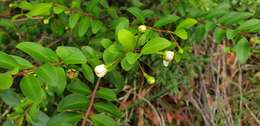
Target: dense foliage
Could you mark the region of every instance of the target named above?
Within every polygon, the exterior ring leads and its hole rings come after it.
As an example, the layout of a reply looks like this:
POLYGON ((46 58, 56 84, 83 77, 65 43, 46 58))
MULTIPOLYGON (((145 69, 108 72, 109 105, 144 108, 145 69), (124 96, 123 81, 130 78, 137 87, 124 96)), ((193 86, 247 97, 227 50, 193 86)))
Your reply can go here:
MULTIPOLYGON (((190 125, 189 121, 180 123, 182 119, 192 120, 197 123, 191 125, 234 125, 245 124, 241 119, 247 115, 240 111, 241 108, 247 108, 252 103, 244 104, 240 103, 243 99, 250 100, 259 107, 259 98, 253 99, 251 94, 243 96, 243 85, 239 86, 238 96, 232 96, 226 93, 225 83, 237 85, 234 76, 239 78, 239 84, 246 83, 253 83, 256 90, 252 94, 259 97, 259 59, 260 5, 260 0, 133 0, 43 0, 23 1, 7 0, 0 3, 0 81, 1 113, 0 124, 4 126, 23 126, 27 125, 40 126, 62 126, 87 125, 91 123, 95 126, 140 125, 190 125), (196 113, 193 117, 175 116, 176 122, 169 121, 165 122, 162 114, 153 107, 166 108, 167 119, 172 117, 167 111, 175 111, 185 105, 192 106, 189 112, 196 113), (158 103, 165 94, 175 100, 182 96, 185 101, 157 105, 150 103, 158 98, 158 103), (250 72, 243 72, 251 79, 244 80, 242 76, 242 68, 247 64, 251 64, 250 72), (213 101, 221 103, 222 109, 211 109, 213 101), (221 111, 231 105, 233 109, 222 115, 221 111), (197 102, 206 100, 208 104, 206 110, 201 110, 205 104, 197 102), (146 117, 151 121, 144 121, 144 113, 153 113, 146 117), (227 66, 222 69, 214 69, 215 65, 227 66), (228 101, 226 96, 231 96, 231 104, 225 105, 228 101), (203 80, 208 73, 213 79, 203 80), (217 87, 209 86, 213 82, 218 83, 217 87), (153 109, 145 110, 145 103, 153 109), (205 88, 209 88, 208 92, 201 93, 205 88), (233 68, 229 72, 226 67, 233 68), (214 99, 208 97, 216 95, 214 99), (231 78, 225 77, 231 74, 231 78), (201 94, 196 93, 197 89, 201 94)), ((257 125, 259 117, 250 111, 257 125)))

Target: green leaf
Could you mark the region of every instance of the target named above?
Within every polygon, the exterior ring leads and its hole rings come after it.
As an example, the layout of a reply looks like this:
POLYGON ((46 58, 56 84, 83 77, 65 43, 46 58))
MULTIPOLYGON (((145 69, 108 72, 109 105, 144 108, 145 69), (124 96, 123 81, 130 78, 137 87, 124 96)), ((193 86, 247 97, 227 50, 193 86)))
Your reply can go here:
POLYGON ((76 93, 84 95, 90 95, 91 91, 89 87, 84 83, 78 79, 73 79, 75 80, 72 80, 71 84, 68 85, 67 88, 69 91, 75 94, 76 93))
POLYGON ((93 34, 95 34, 99 32, 101 30, 102 26, 102 22, 98 20, 94 20, 96 21, 92 20, 91 22, 91 26, 92 30, 91 28, 93 34))
POLYGON ((48 57, 49 61, 55 62, 59 62, 59 58, 56 53, 56 52, 49 48, 45 48, 45 49, 47 53, 46 53, 48 57))
POLYGON ((136 44, 136 40, 134 35, 129 31, 125 29, 121 29, 120 31, 119 29, 118 36, 118 40, 119 42, 127 51, 132 50, 135 48, 136 44))
POLYGON ((155 27, 159 27, 164 26, 168 24, 170 24, 178 20, 180 17, 179 17, 175 15, 167 15, 161 18, 159 19, 161 20, 156 21, 154 25, 155 27))
POLYGON ((115 69, 111 71, 107 74, 109 75, 107 76, 109 81, 116 87, 118 91, 121 91, 123 88, 125 84, 124 80, 125 80, 121 73, 117 71, 115 69))
POLYGON ((2 126, 15 126, 14 122, 10 120, 6 120, 4 121, 2 126))
POLYGON ((237 34, 235 30, 227 29, 226 32, 226 37, 230 40, 232 40, 237 34))
POLYGON ((37 103, 40 103, 42 101, 43 97, 43 90, 41 89, 41 85, 37 78, 32 75, 27 75, 23 77, 20 83, 20 88, 23 94, 28 98, 33 101, 37 103))
POLYGON ((9 73, 0 73, 0 83, 1 81, 0 86, 0 90, 8 89, 12 86, 13 82, 13 79, 11 74, 9 73))
POLYGON ((115 93, 112 89, 106 88, 101 88, 96 92, 98 93, 96 93, 98 97, 102 98, 108 101, 113 101, 117 100, 116 94, 115 93))
POLYGON ((154 38, 145 44, 141 51, 141 55, 142 54, 144 55, 157 53, 157 52, 167 48, 171 46, 172 44, 171 42, 164 38, 158 37, 156 37, 154 38))
POLYGON ((228 24, 232 24, 237 23, 252 16, 253 16, 253 14, 248 12, 230 12, 226 14, 219 19, 218 20, 219 23, 228 24))
POLYGON ((70 15, 69 20, 69 26, 72 30, 76 25, 81 16, 79 13, 74 13, 70 15))
POLYGON ((21 57, 13 55, 10 56, 17 62, 17 63, 20 69, 27 69, 35 67, 27 60, 21 57))
POLYGON ((82 72, 85 78, 91 82, 92 83, 94 83, 94 78, 95 80, 94 76, 95 77, 93 72, 90 66, 86 64, 83 64, 82 67, 82 72))
POLYGON ((110 64, 119 59, 122 54, 122 52, 120 52, 118 43, 115 43, 113 44, 106 49, 103 54, 103 59, 106 64, 110 64))
POLYGON ((48 56, 45 48, 41 45, 37 43, 31 42, 24 42, 20 43, 15 47, 26 53, 35 59, 43 62, 47 62, 49 60, 47 56, 48 56))
POLYGON ((126 58, 125 56, 121 61, 121 65, 123 69, 127 71, 131 69, 133 67, 140 56, 139 54, 131 52, 130 52, 126 54, 126 58))
POLYGON ((260 19, 252 19, 248 20, 242 23, 241 24, 237 29, 237 31, 241 31, 254 32, 260 32, 260 19))
POLYGON ((50 14, 50 10, 52 6, 52 3, 36 3, 38 4, 34 4, 30 9, 30 13, 29 11, 26 15, 31 17, 34 16, 45 16, 50 14))
POLYGON ((250 55, 250 49, 249 44, 246 38, 243 38, 239 40, 235 47, 235 51, 238 59, 241 64, 247 63, 246 62, 250 55))
POLYGON ((184 20, 179 24, 178 25, 176 29, 187 29, 196 24, 197 22, 198 21, 192 18, 188 18, 184 20))
POLYGON ((96 102, 94 106, 95 108, 98 112, 106 112, 111 114, 119 118, 121 118, 122 114, 118 107, 112 103, 110 102, 97 102, 97 104, 96 102))
POLYGON ((0 51, 0 60, 1 58, 0 62, 0 66, 1 68, 12 69, 16 67, 18 67, 18 65, 16 61, 14 60, 16 59, 14 59, 10 56, 4 52, 0 51))
POLYGON ((75 126, 77 123, 78 122, 82 119, 82 115, 77 113, 69 112, 64 112, 60 113, 56 115, 51 118, 50 119, 47 124, 47 126, 75 126))
POLYGON ((194 36, 192 36, 195 41, 199 43, 200 42, 203 40, 205 39, 203 38, 205 38, 207 34, 206 30, 205 25, 200 24, 200 25, 197 26, 193 35, 194 36))
POLYGON ((58 111, 73 110, 85 110, 89 101, 87 100, 90 99, 86 96, 79 94, 72 94, 68 95, 61 100, 58 105, 58 111))
POLYGON ((86 63, 87 60, 83 53, 82 54, 81 50, 75 47, 65 46, 59 46, 56 50, 57 55, 63 60, 65 64, 82 64, 86 63))
POLYGON ((19 95, 12 90, 10 89, 6 89, 8 90, 4 90, 0 95, 1 98, 4 102, 5 103, 10 106, 12 107, 16 107, 20 102, 20 100, 19 95))
POLYGON ((95 114, 90 117, 94 124, 94 126, 118 126, 114 120, 110 117, 102 114, 95 114))
POLYGON ((91 24, 91 19, 89 17, 85 16, 83 17, 81 17, 78 27, 78 35, 79 37, 83 37, 87 31, 89 27, 91 24))
POLYGON ((10 29, 16 28, 15 27, 15 25, 11 20, 2 18, 0 20, 0 26, 10 29))
POLYGON ((109 39, 103 38, 100 43, 104 48, 108 48, 112 43, 113 42, 109 39))
POLYGON ((116 35, 117 36, 118 36, 118 32, 122 29, 127 29, 129 26, 129 20, 128 19, 123 17, 124 18, 119 18, 119 20, 118 18, 119 22, 116 27, 116 33, 115 31, 116 35))
POLYGON ((182 39, 185 40, 188 38, 188 34, 186 30, 184 29, 176 29, 173 33, 182 39))
POLYGON ((55 67, 49 64, 45 64, 38 68, 38 70, 36 72, 39 77, 40 78, 41 78, 43 82, 44 82, 48 85, 49 89, 50 90, 58 93, 59 95, 62 94, 66 86, 66 77, 64 69, 60 67, 55 67))
POLYGON ((218 43, 219 43, 225 38, 226 34, 225 30, 221 28, 218 28, 218 26, 215 30, 213 36, 214 34, 214 38, 217 44, 218 43))
POLYGON ((99 57, 99 53, 91 47, 89 46, 83 46, 81 49, 84 54, 85 55, 87 59, 89 64, 93 67, 97 66, 97 65, 101 64, 101 60, 100 62, 98 55, 99 57))
POLYGON ((131 7, 126 10, 128 11, 137 18, 137 20, 143 24, 144 24, 145 20, 144 16, 142 12, 139 8, 135 7, 131 7))
POLYGON ((34 7, 33 6, 31 3, 30 3, 26 1, 21 1, 18 5, 18 7, 22 9, 29 10, 34 7))
POLYGON ((66 7, 58 4, 54 4, 56 5, 53 7, 53 12, 56 14, 61 14, 63 12, 65 12, 63 11, 67 8, 66 7))

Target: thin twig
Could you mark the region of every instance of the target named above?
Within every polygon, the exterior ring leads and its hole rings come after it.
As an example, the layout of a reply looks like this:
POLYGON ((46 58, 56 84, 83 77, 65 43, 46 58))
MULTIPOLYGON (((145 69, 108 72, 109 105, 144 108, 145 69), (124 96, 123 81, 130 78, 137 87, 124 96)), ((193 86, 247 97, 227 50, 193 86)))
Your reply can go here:
POLYGON ((83 120, 81 126, 85 126, 89 115, 92 109, 92 107, 94 103, 96 95, 96 92, 99 86, 101 78, 98 78, 97 82, 96 83, 95 87, 92 93, 90 103, 88 107, 86 112, 85 113, 84 119, 83 120))

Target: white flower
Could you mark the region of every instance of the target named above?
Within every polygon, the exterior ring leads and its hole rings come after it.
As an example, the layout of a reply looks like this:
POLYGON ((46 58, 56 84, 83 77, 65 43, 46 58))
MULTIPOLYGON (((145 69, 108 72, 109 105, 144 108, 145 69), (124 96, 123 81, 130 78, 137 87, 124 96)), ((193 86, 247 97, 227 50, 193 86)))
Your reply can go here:
POLYGON ((166 68, 168 66, 170 62, 165 60, 163 60, 163 64, 166 68))
POLYGON ((141 32, 143 32, 148 28, 144 25, 140 25, 138 28, 138 30, 141 32))
POLYGON ((174 52, 172 51, 165 51, 164 54, 164 60, 168 61, 169 62, 173 60, 174 56, 174 52))
POLYGON ((96 66, 94 70, 96 75, 98 76, 96 77, 100 77, 100 78, 105 76, 107 72, 107 69, 105 65, 103 64, 96 66))

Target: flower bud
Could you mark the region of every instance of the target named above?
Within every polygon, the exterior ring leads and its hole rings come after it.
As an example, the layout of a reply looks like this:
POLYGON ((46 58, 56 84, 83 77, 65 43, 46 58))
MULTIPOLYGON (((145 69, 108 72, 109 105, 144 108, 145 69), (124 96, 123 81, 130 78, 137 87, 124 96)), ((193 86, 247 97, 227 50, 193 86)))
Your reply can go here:
POLYGON ((78 77, 78 71, 74 69, 68 69, 67 73, 67 77, 70 79, 73 79, 78 77))
POLYGON ((43 22, 45 24, 49 24, 49 19, 44 19, 43 22))
POLYGON ((165 51, 164 54, 164 60, 168 61, 169 62, 173 60, 174 56, 174 52, 172 51, 165 51))
POLYGON ((14 6, 11 2, 9 5, 10 8, 14 7, 14 6))
POLYGON ((154 84, 155 82, 155 78, 152 76, 151 76, 144 72, 144 76, 148 84, 154 84))
POLYGON ((96 77, 100 77, 100 78, 105 76, 107 72, 107 69, 105 65, 103 64, 96 66, 94 70, 96 75, 98 76, 96 77))
POLYGON ((149 84, 154 84, 155 82, 155 78, 151 76, 147 78, 148 85, 149 84))
POLYGON ((163 60, 163 64, 166 68, 168 66, 170 62, 165 60, 163 60))
POLYGON ((138 28, 139 31, 141 32, 145 32, 147 28, 145 25, 140 25, 138 28))

